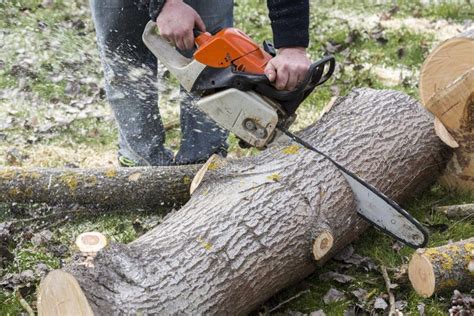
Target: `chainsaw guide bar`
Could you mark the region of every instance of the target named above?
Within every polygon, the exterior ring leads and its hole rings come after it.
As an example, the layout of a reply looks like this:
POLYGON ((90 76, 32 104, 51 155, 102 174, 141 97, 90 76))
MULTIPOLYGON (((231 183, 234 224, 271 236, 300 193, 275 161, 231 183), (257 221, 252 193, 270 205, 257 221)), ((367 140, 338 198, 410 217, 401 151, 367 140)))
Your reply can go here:
POLYGON ((353 191, 357 206, 356 212, 380 230, 401 242, 413 248, 420 248, 425 246, 428 241, 428 233, 422 225, 406 211, 395 202, 386 196, 371 185, 324 153, 294 134, 283 128, 276 128, 291 139, 309 150, 322 156, 334 164, 340 171, 353 191))

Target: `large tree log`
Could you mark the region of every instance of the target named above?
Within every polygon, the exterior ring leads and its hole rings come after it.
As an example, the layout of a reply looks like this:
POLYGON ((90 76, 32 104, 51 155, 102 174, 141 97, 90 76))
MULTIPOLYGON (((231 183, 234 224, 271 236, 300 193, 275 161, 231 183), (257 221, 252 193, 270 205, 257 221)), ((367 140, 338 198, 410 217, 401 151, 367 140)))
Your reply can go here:
POLYGON ((74 203, 104 208, 117 207, 122 209, 133 208, 155 208, 165 205, 183 205, 189 198, 189 188, 193 177, 199 169, 201 165, 186 165, 188 166, 164 167, 113 168, 91 169, 66 168, 60 169, 38 168, 0 168, 0 202, 10 203, 15 202, 19 203, 42 202, 53 205, 58 204, 70 204, 74 203))
POLYGON ((437 47, 427 58, 422 68, 420 78, 420 96, 425 107, 437 117, 435 127, 439 136, 449 145, 455 149, 454 154, 443 175, 442 182, 448 186, 464 190, 470 190, 474 192, 474 71, 474 29, 448 40, 437 47))
POLYGON ((463 290, 471 290, 474 284, 474 270, 470 270, 470 265, 474 258, 474 237, 469 239, 434 248, 419 249, 413 254, 408 267, 409 278, 413 287, 418 294, 425 297, 430 297, 436 292, 456 289, 463 290))
MULTIPOLYGON (((224 166, 208 169, 204 178, 186 205, 180 210, 170 215, 162 224, 128 245, 112 244, 99 252, 90 268, 74 262, 64 269, 76 277, 96 315, 140 313, 157 314, 187 313, 192 314, 242 314, 251 311, 277 292, 314 272, 318 266, 357 237, 369 226, 356 212, 352 192, 339 171, 329 162, 320 156, 293 143, 286 146, 273 147, 256 156, 230 162, 224 166), (312 252, 314 241, 325 254, 316 261, 312 252)), ((388 195, 400 201, 431 184, 443 166, 445 147, 435 134, 432 127, 433 117, 414 100, 400 92, 360 89, 337 101, 333 108, 315 124, 304 130, 300 135, 351 169, 388 195)), ((51 288, 42 288, 43 292, 56 291, 62 284, 55 281, 51 288)), ((44 300, 39 297, 41 304, 55 304, 44 300)))

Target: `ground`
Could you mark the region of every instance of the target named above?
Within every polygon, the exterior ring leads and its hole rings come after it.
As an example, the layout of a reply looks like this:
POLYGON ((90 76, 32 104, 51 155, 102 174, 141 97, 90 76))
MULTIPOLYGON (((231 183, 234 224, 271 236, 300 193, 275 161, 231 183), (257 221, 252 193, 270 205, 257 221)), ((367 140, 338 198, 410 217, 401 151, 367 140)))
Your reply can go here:
MULTIPOLYGON (((86 0, 0 1, 0 139, 0 166, 89 167, 116 165, 117 131, 105 100, 102 73, 95 42, 95 35, 86 0)), ((468 1, 454 4, 423 5, 416 1, 401 1, 396 5, 331 4, 315 0, 312 4, 310 53, 313 59, 321 57, 325 52, 335 54, 339 65, 335 75, 325 86, 317 90, 301 108, 297 122, 292 128, 296 130, 316 120, 321 110, 333 96, 344 95, 354 87, 390 88, 403 91, 416 98, 419 68, 430 50, 441 41, 474 26, 474 8, 468 1)), ((450 292, 426 300, 416 295, 407 282, 402 269, 413 250, 395 243, 391 239, 372 229, 353 245, 358 257, 342 256, 339 261, 331 261, 317 274, 277 295, 262 306, 260 312, 288 314, 309 313, 321 309, 328 315, 341 315, 350 310, 384 313, 380 307, 386 291, 380 270, 381 266, 387 266, 392 282, 399 284, 393 290, 399 305, 406 314, 445 315, 448 309, 450 292), (345 294, 341 301, 325 303, 323 298, 329 289, 337 289, 345 294), (344 276, 335 279, 324 273, 332 271, 342 272, 344 276)), ((0 220, 14 224, 14 244, 9 245, 13 258, 0 268, 0 315, 16 315, 23 311, 20 301, 22 297, 35 309, 35 287, 41 275, 64 264, 75 250, 73 244, 75 237, 83 231, 101 231, 111 240, 129 242, 161 221, 162 214, 141 211, 117 213, 93 217, 81 216, 28 220, 33 217, 48 214, 49 209, 42 205, 1 205, 0 220)), ((434 206, 474 201, 474 196, 461 192, 454 192, 436 184, 421 196, 404 206, 429 228, 431 235, 429 247, 474 236, 474 225, 472 217, 453 222, 432 210, 434 206)), ((238 0, 235 7, 236 25, 258 41, 272 37, 264 1, 238 0)), ((174 151, 179 145, 179 128, 175 123, 178 118, 176 86, 172 86, 160 103, 165 124, 169 125, 167 143, 174 151)), ((252 155, 256 151, 240 149, 232 137, 230 157, 252 155)))

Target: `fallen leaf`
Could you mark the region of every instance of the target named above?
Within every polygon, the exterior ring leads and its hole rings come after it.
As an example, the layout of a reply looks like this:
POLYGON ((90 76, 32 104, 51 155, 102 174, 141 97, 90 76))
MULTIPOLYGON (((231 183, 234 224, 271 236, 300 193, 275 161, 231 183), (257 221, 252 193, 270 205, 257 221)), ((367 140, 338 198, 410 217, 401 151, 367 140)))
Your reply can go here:
POLYGON ((374 309, 380 309, 385 310, 388 306, 388 305, 384 299, 380 297, 377 297, 374 304, 374 309))
POLYGON ((401 300, 399 300, 395 302, 395 308, 400 311, 404 309, 408 304, 407 301, 401 300))
POLYGON ((328 292, 324 295, 323 300, 325 304, 328 304, 334 302, 340 301, 345 299, 345 294, 337 289, 332 288, 328 290, 328 292))
POLYGON ((362 288, 359 288, 351 292, 359 301, 360 302, 364 303, 367 299, 368 291, 362 288))
POLYGON ((35 246, 39 246, 47 244, 52 238, 52 232, 48 230, 43 230, 33 235, 32 239, 31 237, 31 241, 35 246))
POLYGON ((344 316, 361 316, 372 315, 364 307, 358 304, 353 304, 355 305, 350 305, 344 312, 344 316))
POLYGON ((351 276, 342 274, 335 272, 326 272, 328 273, 324 273, 319 276, 319 279, 323 281, 329 281, 334 280, 340 283, 344 284, 352 281, 356 279, 355 278, 351 276))
POLYGON ((350 244, 334 256, 335 261, 336 260, 346 262, 344 261, 351 257, 354 252, 354 249, 352 245, 350 244))
POLYGON ((419 316, 425 316, 425 304, 423 303, 421 303, 417 305, 418 313, 419 311, 419 316))

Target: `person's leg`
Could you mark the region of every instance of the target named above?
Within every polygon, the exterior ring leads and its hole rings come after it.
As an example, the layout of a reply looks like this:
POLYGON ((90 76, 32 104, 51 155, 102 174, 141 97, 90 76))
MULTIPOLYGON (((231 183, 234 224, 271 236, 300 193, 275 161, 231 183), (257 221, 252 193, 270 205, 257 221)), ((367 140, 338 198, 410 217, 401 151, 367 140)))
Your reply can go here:
POLYGON ((101 59, 104 69, 107 98, 110 104, 119 128, 119 155, 127 158, 139 165, 170 165, 173 161, 173 156, 171 151, 165 149, 163 145, 165 137, 164 129, 158 109, 158 100, 156 78, 156 59, 149 51, 143 43, 141 37, 145 26, 149 19, 147 10, 138 8, 134 1, 128 0, 90 0, 92 13, 96 30, 101 59))
MULTIPOLYGON (((182 90, 183 98, 181 102, 181 122, 182 138, 180 148, 175 158, 175 164, 182 164, 197 163, 206 161, 212 154, 217 153, 226 156, 228 146, 226 140, 229 133, 222 129, 203 113, 196 108, 195 103, 195 98, 182 90)), ((224 27, 231 27, 233 24, 233 0, 208 0, 204 1, 196 0, 186 0, 185 2, 192 6, 200 15, 206 25, 207 31, 213 33, 224 27)), ((188 52, 183 54, 190 56, 193 52, 188 52)))

